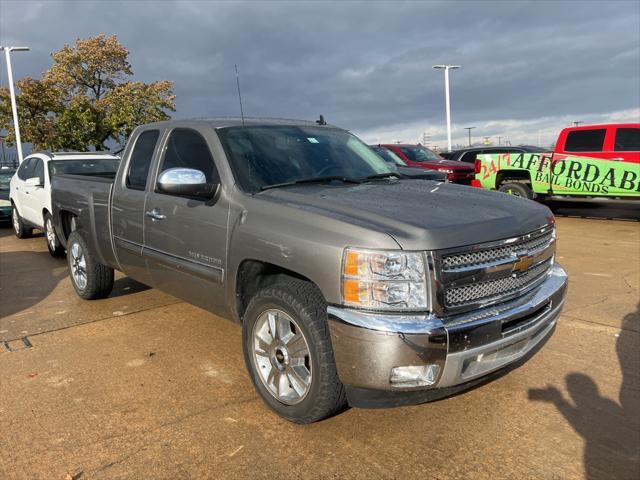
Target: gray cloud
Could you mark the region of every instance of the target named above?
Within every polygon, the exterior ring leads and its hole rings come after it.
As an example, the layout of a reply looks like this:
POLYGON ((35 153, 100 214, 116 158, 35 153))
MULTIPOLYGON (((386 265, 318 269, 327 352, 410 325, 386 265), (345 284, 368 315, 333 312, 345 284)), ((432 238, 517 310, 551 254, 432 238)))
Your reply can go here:
MULTIPOLYGON (((33 51, 14 55, 15 76, 38 75, 50 65, 49 53, 74 40, 99 33, 116 34, 129 50, 136 77, 145 81, 166 78, 176 82, 178 117, 238 114, 233 64, 239 64, 246 114, 314 118, 321 112, 332 122, 359 132, 378 132, 388 127, 416 126, 416 136, 426 128, 443 127, 443 75, 430 67, 436 63, 457 63, 464 67, 452 73, 452 103, 455 125, 486 124, 492 120, 508 119, 522 122, 537 117, 593 116, 640 108, 640 2, 618 2, 368 2, 305 3, 273 2, 224 3, 218 2, 22 2, 0 1, 0 44, 28 44, 33 51)), ((0 71, 1 80, 6 83, 6 70, 0 71)))

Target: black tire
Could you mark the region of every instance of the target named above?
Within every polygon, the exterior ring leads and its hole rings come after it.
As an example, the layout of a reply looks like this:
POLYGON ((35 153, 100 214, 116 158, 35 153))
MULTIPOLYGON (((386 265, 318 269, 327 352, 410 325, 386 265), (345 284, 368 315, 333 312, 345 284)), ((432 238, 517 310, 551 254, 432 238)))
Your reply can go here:
POLYGON ((32 232, 32 228, 26 226, 19 213, 15 205, 16 204, 12 204, 12 224, 14 232, 17 238, 23 239, 31 236, 32 232))
POLYGON ((111 293, 114 282, 114 270, 97 262, 95 255, 90 249, 81 231, 76 230, 70 234, 67 244, 67 262, 69 269, 72 284, 78 295, 82 298, 87 300, 105 298, 111 293), (82 282, 82 271, 84 271, 84 285, 82 282))
POLYGON ((44 231, 48 249, 51 256, 57 258, 65 256, 65 251, 60 242, 56 234, 55 229, 53 226, 53 220, 52 215, 47 212, 44 216, 44 231))
POLYGON ((529 199, 534 199, 534 194, 531 188, 527 184, 521 183, 510 182, 508 183, 504 183, 499 187, 499 191, 509 194, 529 199))
POLYGON ((344 387, 338 378, 326 315, 326 303, 320 291, 312 283, 286 276, 259 291, 250 301, 243 320, 243 348, 246 366, 255 387, 265 403, 280 416, 290 421, 301 424, 311 423, 327 417, 342 409, 346 403, 346 395, 344 387), (283 403, 267 388, 259 372, 253 345, 254 328, 261 315, 268 310, 284 311, 290 317, 295 320, 296 326, 302 334, 308 347, 311 376, 306 395, 297 403, 293 404, 283 403))

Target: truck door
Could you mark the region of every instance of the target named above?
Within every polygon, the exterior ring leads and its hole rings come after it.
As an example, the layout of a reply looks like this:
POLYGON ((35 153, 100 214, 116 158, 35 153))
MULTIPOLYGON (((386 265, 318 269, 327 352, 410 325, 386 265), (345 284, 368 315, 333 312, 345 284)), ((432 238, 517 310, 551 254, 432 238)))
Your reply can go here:
POLYGON ((147 269, 142 253, 144 241, 144 210, 151 167, 161 131, 157 129, 141 130, 137 136, 134 134, 129 142, 132 147, 127 149, 122 160, 124 166, 120 169, 122 173, 117 176, 113 186, 111 216, 114 248, 121 270, 127 275, 145 284, 152 284, 151 277, 147 269))
POLYGON ((226 264, 226 243, 228 212, 229 206, 225 197, 220 191, 211 199, 197 199, 159 192, 156 181, 162 172, 171 168, 189 168, 198 170, 204 173, 208 182, 220 182, 217 168, 205 135, 214 133, 181 127, 172 130, 167 139, 159 163, 153 185, 148 194, 145 209, 145 242, 144 253, 152 278, 154 286, 173 295, 213 312, 224 312, 224 294, 222 285, 226 264))

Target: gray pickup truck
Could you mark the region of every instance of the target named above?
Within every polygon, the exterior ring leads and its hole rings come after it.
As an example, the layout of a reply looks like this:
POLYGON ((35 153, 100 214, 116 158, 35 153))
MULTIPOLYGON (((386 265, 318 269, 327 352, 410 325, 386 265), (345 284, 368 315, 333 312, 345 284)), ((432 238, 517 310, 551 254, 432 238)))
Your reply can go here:
POLYGON ((567 276, 555 260, 555 219, 547 208, 525 199, 454 184, 403 178, 354 135, 332 126, 297 120, 221 119, 164 122, 140 126, 132 134, 114 178, 62 174, 54 179, 52 197, 56 232, 66 249, 72 284, 81 298, 94 299, 110 295, 115 270, 242 325, 244 358, 253 383, 266 404, 285 419, 307 424, 335 413, 345 406, 380 407, 426 402, 470 387, 523 363, 551 334, 564 304, 567 276))

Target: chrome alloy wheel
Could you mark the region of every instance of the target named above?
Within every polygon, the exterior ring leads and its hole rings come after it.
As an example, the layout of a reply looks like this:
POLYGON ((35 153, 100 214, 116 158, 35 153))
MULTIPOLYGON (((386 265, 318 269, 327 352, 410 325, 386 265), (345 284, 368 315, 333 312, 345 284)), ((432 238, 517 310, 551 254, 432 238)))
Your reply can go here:
POLYGON ((20 224, 19 215, 17 210, 14 205, 12 212, 12 222, 14 230, 16 233, 16 235, 19 235, 20 231, 20 224))
POLYGON ((70 263, 71 271, 75 284, 80 290, 84 290, 87 285, 87 279, 86 262, 82 248, 78 243, 74 243, 71 247, 71 259, 70 263))
POLYGON ((306 396, 310 388, 312 377, 312 370, 311 359, 307 340, 295 320, 285 312, 275 309, 269 309, 260 314, 254 325, 252 336, 253 357, 260 379, 269 392, 279 401, 288 405, 293 405, 302 401, 306 396))
POLYGON ((50 218, 47 218, 45 225, 45 230, 47 241, 51 250, 54 251, 56 248, 56 237, 54 229, 50 218))

